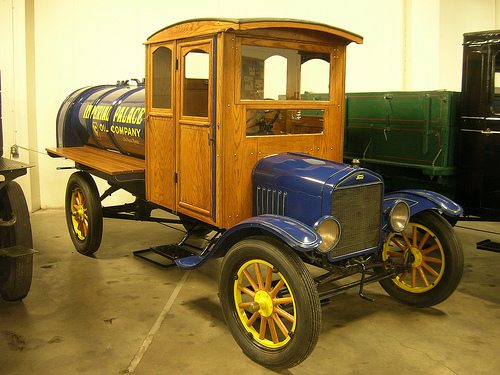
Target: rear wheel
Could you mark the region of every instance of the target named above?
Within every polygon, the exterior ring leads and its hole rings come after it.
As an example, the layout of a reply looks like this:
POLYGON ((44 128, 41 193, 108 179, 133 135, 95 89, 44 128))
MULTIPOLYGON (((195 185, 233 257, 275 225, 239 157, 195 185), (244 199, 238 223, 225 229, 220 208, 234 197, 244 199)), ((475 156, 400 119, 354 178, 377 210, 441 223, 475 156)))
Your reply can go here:
MULTIPOLYGON (((31 227, 28 208, 26 202, 22 189, 16 182, 10 181, 0 192, 0 216, 3 221, 9 221, 15 217, 15 223, 10 226, 0 226, 0 248, 10 247, 20 245, 31 249, 33 245, 31 227)), ((0 293, 3 299, 10 301, 20 300, 27 296, 32 282, 33 254, 26 254, 21 256, 9 257, 0 257, 0 293)))
POLYGON ((429 307, 446 300, 454 291, 460 282, 463 271, 464 263, 463 251, 458 237, 449 223, 440 215, 431 211, 423 211, 411 217, 406 230, 401 233, 395 233, 391 234, 384 246, 383 253, 384 260, 391 259, 397 263, 403 264, 405 258, 411 263, 411 269, 398 275, 393 279, 387 279, 379 282, 389 295, 406 304, 417 307, 429 307))
POLYGON ((85 255, 91 255, 99 248, 102 238, 103 224, 102 209, 99 194, 95 183, 90 174, 83 172, 76 172, 70 176, 67 184, 65 202, 65 211, 67 224, 70 236, 74 245, 78 252, 85 255))
POLYGON ((219 287, 219 293, 224 316, 234 338, 245 354, 254 361, 264 366, 275 369, 289 368, 297 365, 307 358, 316 345, 321 327, 321 309, 317 290, 309 272, 303 263, 293 250, 276 240, 264 237, 255 237, 240 241, 229 250, 223 261, 219 287))

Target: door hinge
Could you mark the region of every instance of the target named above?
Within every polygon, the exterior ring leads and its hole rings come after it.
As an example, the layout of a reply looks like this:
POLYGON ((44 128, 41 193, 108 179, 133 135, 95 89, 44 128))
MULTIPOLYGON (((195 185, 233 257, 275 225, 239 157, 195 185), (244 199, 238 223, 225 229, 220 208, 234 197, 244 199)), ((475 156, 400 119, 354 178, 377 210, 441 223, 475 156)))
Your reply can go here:
POLYGON ((177 172, 174 172, 174 184, 177 184, 178 180, 178 176, 177 172))
POLYGON ((175 71, 178 71, 179 67, 179 61, 177 57, 175 60, 175 71))
POLYGON ((212 145, 215 145, 215 138, 211 138, 209 133, 208 136, 208 145, 210 146, 212 142, 212 145))

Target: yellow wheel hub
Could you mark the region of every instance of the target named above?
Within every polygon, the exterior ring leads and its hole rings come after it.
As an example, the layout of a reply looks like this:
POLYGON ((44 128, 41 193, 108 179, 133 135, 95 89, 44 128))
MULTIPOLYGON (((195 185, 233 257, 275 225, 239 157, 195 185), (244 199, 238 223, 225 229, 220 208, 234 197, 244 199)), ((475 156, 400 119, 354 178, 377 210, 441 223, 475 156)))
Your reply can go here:
POLYGON ((415 247, 411 247, 406 251, 410 251, 413 256, 412 268, 413 267, 418 267, 422 264, 423 258, 421 251, 417 248, 415 247))
POLYGON ((254 299, 259 305, 260 308, 259 308, 258 312, 261 316, 266 317, 270 317, 273 312, 274 308, 273 304, 273 300, 267 292, 261 290, 256 293, 254 299))
POLYGON ((80 205, 79 205, 76 211, 73 212, 73 215, 78 222, 82 222, 84 218, 84 212, 85 214, 84 208, 80 205))

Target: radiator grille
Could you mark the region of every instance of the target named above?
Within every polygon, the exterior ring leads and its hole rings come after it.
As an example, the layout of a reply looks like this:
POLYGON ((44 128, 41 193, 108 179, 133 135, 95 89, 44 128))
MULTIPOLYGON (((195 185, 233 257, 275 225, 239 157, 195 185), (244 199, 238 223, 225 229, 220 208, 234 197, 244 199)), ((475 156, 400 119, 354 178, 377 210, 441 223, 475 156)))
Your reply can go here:
POLYGON ((340 241, 330 254, 331 258, 335 258, 373 248, 378 246, 380 239, 381 217, 382 191, 382 183, 351 187, 334 190, 332 204, 332 215, 338 219, 341 224, 342 231, 340 241))
POLYGON ((273 189, 267 188, 263 188, 259 186, 256 192, 257 198, 256 202, 257 206, 257 215, 268 214, 285 215, 285 208, 287 193, 280 190, 273 189))

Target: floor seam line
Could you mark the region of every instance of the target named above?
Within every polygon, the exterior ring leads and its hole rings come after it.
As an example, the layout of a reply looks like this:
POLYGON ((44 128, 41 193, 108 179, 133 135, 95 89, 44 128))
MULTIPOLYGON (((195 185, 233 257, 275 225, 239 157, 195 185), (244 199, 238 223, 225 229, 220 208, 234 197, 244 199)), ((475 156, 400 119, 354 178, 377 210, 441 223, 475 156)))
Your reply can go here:
POLYGON ((183 276, 172 293, 154 324, 134 357, 127 368, 125 373, 131 373, 135 370, 145 354, 166 317, 178 295, 180 291, 191 271, 187 271, 183 276))

